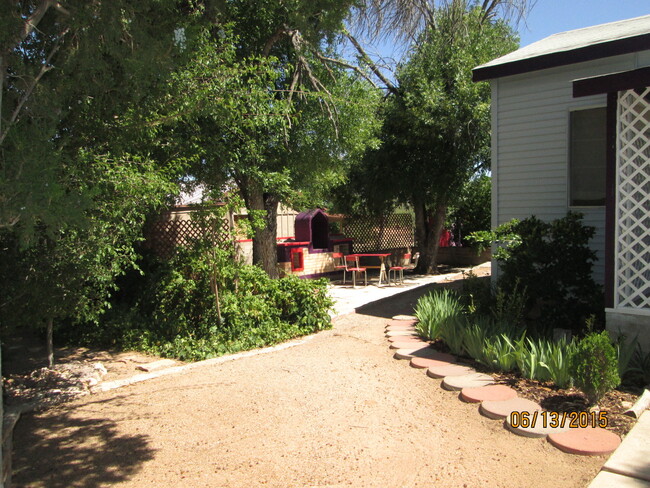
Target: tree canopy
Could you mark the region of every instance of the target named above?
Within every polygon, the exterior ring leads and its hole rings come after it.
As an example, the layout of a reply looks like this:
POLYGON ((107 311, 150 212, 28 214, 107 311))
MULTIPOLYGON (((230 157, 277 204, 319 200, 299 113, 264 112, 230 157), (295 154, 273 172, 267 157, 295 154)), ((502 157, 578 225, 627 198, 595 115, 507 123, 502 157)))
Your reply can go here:
POLYGON ((420 34, 420 39, 414 45, 407 62, 398 68, 396 89, 387 98, 383 111, 382 146, 367 156, 365 164, 356 169, 347 191, 357 191, 359 206, 379 212, 385 211, 396 203, 408 203, 414 210, 416 222, 416 238, 421 254, 420 263, 421 271, 435 272, 437 247, 447 208, 469 178, 478 171, 489 167, 490 89, 488 83, 472 83, 471 68, 510 51, 517 47, 517 39, 505 22, 486 17, 481 7, 465 8, 464 2, 435 10, 435 25, 420 34))

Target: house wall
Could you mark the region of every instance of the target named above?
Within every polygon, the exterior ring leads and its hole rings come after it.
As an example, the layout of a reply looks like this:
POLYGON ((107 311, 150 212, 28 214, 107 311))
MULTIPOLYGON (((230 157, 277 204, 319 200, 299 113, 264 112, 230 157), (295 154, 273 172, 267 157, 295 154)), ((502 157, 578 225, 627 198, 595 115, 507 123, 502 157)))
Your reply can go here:
POLYGON ((514 218, 522 219, 532 215, 547 221, 563 217, 569 209, 583 213, 586 224, 596 227, 596 234, 589 245, 597 252, 598 261, 594 267, 594 277, 599 283, 604 283, 605 207, 568 207, 569 114, 571 110, 606 106, 606 94, 580 98, 572 97, 572 80, 636 68, 650 65, 650 50, 639 53, 619 56, 500 78, 492 80, 492 167, 493 177, 492 226, 495 227, 514 218))

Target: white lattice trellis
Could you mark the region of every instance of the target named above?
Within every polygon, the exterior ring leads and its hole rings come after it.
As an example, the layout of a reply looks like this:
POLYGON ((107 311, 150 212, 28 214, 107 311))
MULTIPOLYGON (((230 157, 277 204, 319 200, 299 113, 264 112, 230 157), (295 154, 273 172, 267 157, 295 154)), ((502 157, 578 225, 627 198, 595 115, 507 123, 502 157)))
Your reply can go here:
POLYGON ((643 91, 631 90, 619 92, 617 116, 616 203, 616 245, 615 268, 615 308, 650 309, 650 86, 643 91))

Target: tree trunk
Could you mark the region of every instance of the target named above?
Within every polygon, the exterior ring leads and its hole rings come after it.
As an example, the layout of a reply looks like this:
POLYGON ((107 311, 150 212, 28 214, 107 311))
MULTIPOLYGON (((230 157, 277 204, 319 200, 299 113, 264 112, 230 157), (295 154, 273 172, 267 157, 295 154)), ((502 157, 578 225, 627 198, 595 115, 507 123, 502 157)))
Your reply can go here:
POLYGON ((54 367, 54 359, 53 336, 53 318, 49 317, 47 320, 46 338, 48 366, 50 369, 54 367))
POLYGON ((415 231, 417 244, 420 254, 420 258, 418 262, 417 272, 424 274, 433 274, 437 273, 437 257, 440 237, 444 224, 447 209, 446 205, 437 205, 433 214, 427 211, 426 206, 419 202, 414 204, 415 218, 415 231))
POLYGON ((261 228, 256 228, 253 240, 253 264, 259 265, 272 278, 278 278, 277 251, 277 215, 279 200, 276 195, 269 193, 264 193, 261 186, 256 182, 249 179, 239 185, 249 213, 249 219, 253 224, 254 218, 249 211, 264 211, 263 220, 264 226, 261 228))

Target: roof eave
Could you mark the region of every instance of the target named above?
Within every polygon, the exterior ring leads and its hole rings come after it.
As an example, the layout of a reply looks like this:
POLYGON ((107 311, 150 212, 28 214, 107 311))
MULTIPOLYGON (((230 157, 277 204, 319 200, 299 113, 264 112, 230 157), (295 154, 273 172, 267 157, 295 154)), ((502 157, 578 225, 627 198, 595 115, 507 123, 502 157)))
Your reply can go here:
POLYGON ((650 49, 650 33, 594 44, 575 49, 547 54, 491 66, 478 67, 473 70, 473 81, 476 82, 536 71, 614 56, 636 52, 650 49))

